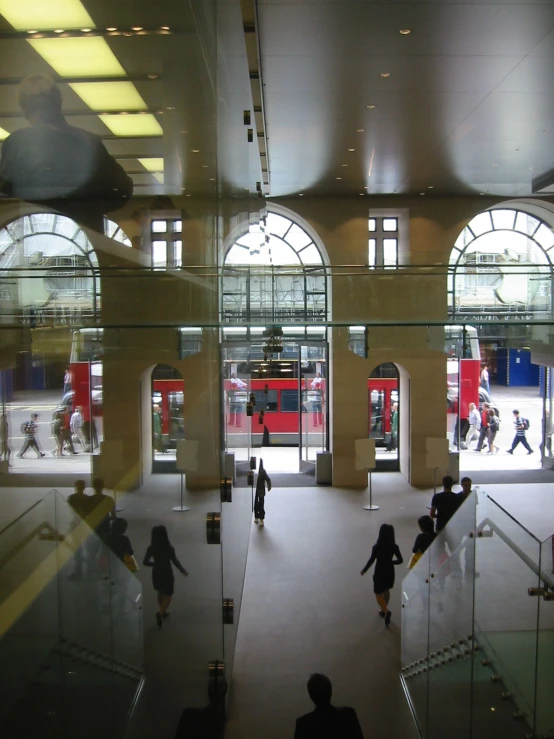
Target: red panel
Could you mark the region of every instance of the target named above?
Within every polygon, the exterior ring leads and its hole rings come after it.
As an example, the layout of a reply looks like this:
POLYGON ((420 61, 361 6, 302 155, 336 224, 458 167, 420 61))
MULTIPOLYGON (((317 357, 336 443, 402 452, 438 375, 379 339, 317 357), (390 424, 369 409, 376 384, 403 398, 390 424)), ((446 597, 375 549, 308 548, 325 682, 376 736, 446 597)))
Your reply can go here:
POLYGON ((481 363, 479 359, 461 359, 460 362, 460 418, 464 419, 469 416, 469 403, 472 402, 479 408, 479 392, 481 363))
POLYGON ((83 421, 90 421, 90 366, 89 362, 76 362, 70 364, 70 370, 72 374, 72 389, 74 392, 73 403, 73 407, 82 406, 83 421))

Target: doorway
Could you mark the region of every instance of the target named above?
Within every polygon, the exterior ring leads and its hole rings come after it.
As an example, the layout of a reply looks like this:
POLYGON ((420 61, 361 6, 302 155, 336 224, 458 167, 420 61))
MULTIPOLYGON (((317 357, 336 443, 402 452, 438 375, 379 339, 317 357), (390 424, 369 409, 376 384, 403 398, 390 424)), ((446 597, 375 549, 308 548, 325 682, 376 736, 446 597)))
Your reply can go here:
POLYGON ((369 437, 375 439, 376 453, 376 471, 399 471, 399 434, 401 417, 399 400, 400 394, 400 377, 398 369, 394 363, 383 363, 374 369, 368 379, 369 437))
POLYGON ((152 372, 151 408, 152 418, 152 473, 170 473, 176 471, 176 454, 177 440, 185 438, 184 417, 184 383, 182 375, 174 368, 168 365, 157 365, 152 372))
POLYGON ((302 485, 301 475, 310 475, 315 479, 316 454, 328 450, 327 359, 327 344, 323 341, 311 341, 284 338, 281 352, 271 355, 264 351, 265 345, 255 340, 248 344, 228 342, 223 347, 223 431, 225 452, 234 454, 238 479, 247 475, 251 457, 263 458, 267 473, 279 476, 279 483, 302 485))

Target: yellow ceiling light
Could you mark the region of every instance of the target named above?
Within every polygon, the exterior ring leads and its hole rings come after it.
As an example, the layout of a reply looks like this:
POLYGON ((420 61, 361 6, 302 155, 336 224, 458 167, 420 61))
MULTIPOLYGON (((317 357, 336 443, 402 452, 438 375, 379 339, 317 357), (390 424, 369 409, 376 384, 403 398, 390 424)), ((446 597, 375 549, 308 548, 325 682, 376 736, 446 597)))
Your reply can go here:
POLYGON ((120 82, 104 82, 70 83, 70 87, 92 111, 133 110, 146 110, 147 106, 132 82, 118 81, 120 82))
POLYGON ((103 77, 126 76, 125 71, 104 39, 100 37, 84 37, 80 38, 30 39, 26 40, 60 77, 103 77))
POLYGON ((80 0, 54 0, 50 2, 43 0, 0 0, 0 14, 17 30, 27 30, 31 29, 52 30, 61 28, 72 29, 94 26, 94 22, 85 9, 80 0))
POLYGON ((4 129, 0 127, 0 141, 3 141, 11 134, 8 132, 4 129))
POLYGON ((146 169, 150 172, 155 172, 160 173, 164 171, 164 161, 163 157, 149 157, 147 158, 139 158, 138 160, 142 165, 146 169))
POLYGON ((123 137, 130 136, 143 136, 147 137, 154 136, 163 136, 163 131, 157 119, 151 114, 146 114, 112 115, 108 114, 106 115, 98 115, 101 120, 114 135, 123 137))

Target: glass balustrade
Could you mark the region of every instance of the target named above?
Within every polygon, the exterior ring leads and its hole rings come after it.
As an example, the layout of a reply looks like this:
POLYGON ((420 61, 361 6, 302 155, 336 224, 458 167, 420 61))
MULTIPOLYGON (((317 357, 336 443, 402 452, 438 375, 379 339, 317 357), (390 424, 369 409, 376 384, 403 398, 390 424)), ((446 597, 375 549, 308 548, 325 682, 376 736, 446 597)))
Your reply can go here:
POLYGON ((554 712, 550 695, 554 677, 554 595, 552 538, 542 543, 485 493, 476 489, 463 503, 430 548, 404 579, 402 590, 402 680, 420 735, 425 739, 438 739, 445 736, 456 739, 493 737, 551 736, 554 725, 554 712))
POLYGON ((39 732, 43 737, 117 737, 122 735, 131 709, 142 683, 143 641, 141 583, 94 533, 87 523, 77 519, 61 495, 52 491, 0 533, 0 661, 3 667, 0 678, 0 734, 7 739, 29 736, 39 732))

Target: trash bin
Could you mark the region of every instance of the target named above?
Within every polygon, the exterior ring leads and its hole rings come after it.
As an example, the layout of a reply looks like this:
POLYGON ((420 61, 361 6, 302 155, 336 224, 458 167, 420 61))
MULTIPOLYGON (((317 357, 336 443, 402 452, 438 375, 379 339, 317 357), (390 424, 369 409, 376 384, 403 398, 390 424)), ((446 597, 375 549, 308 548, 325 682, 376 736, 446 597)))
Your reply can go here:
POLYGON ((332 485, 332 452, 321 452, 316 454, 316 483, 322 485, 332 485))

